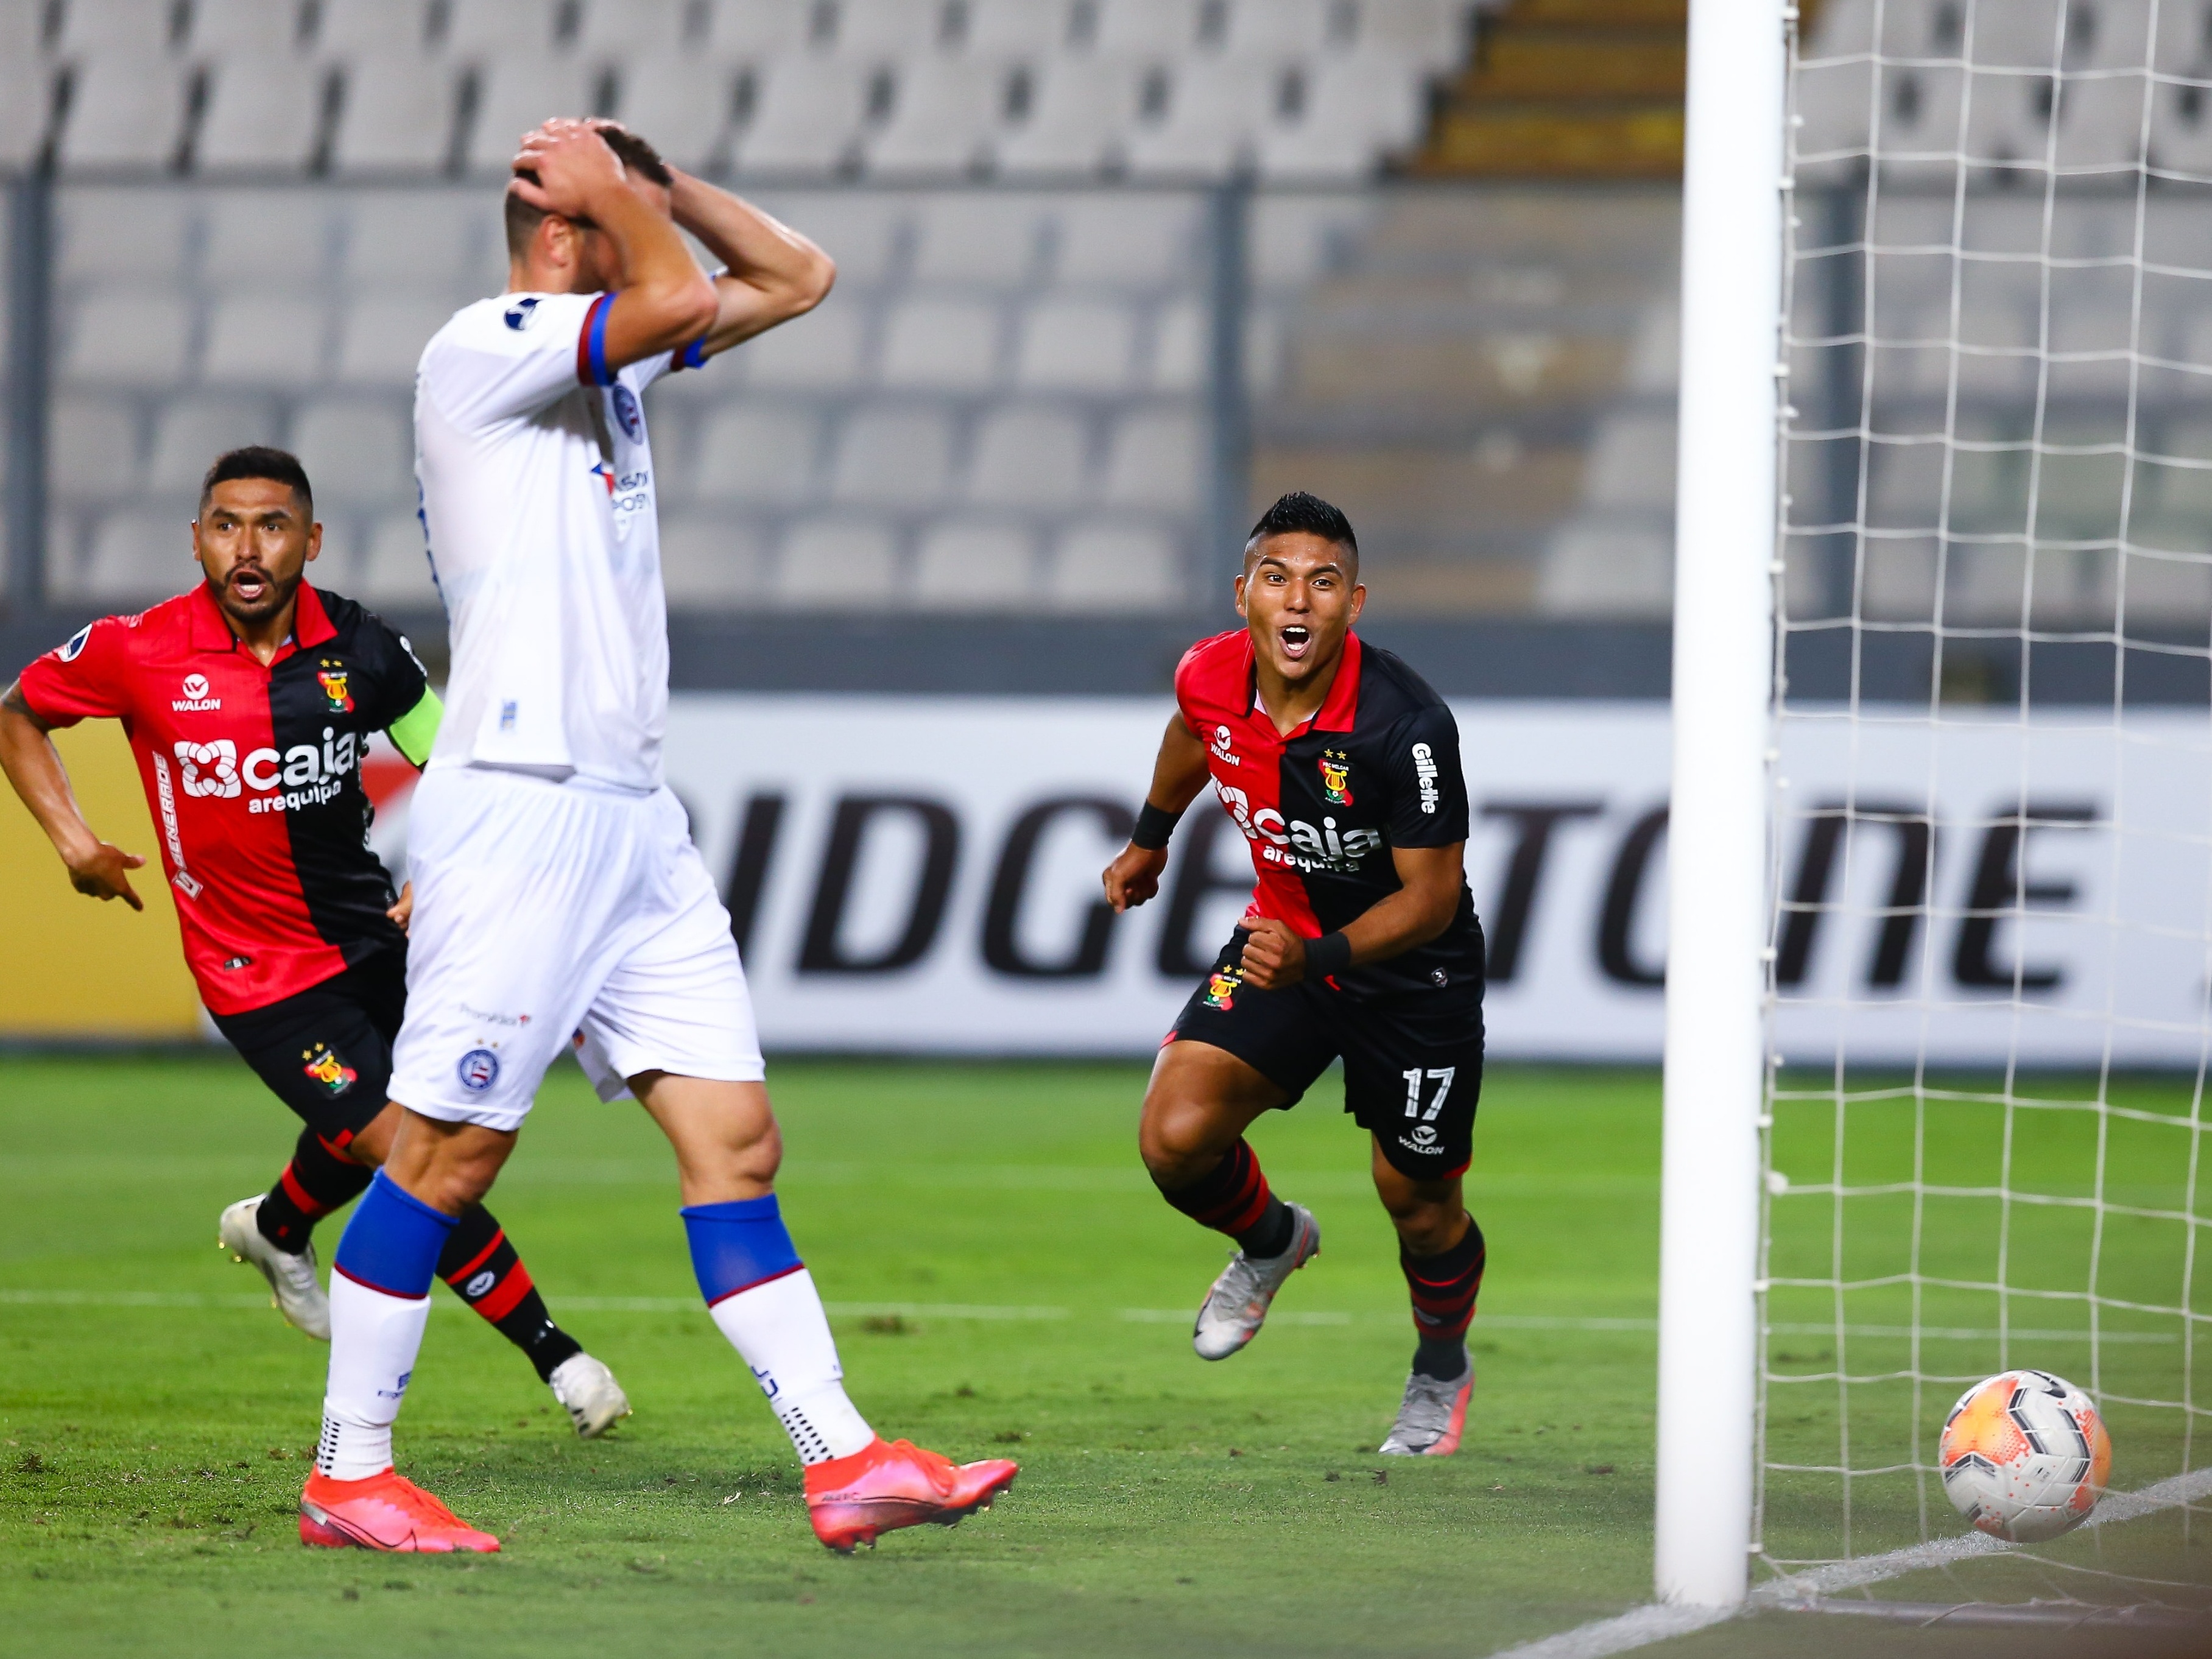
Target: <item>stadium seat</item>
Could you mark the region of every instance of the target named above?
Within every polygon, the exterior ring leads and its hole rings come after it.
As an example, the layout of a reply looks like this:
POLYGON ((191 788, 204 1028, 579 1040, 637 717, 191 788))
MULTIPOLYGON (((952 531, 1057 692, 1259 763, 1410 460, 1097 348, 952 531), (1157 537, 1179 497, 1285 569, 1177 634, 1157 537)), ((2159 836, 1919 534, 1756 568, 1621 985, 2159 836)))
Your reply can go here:
POLYGON ((1156 60, 1181 58, 1198 44, 1199 0, 1097 0, 1097 18, 1091 43, 1102 55, 1125 55, 1156 60))
POLYGON ((1800 68, 1796 89, 1796 113, 1800 123, 1794 138, 1798 156, 1865 153, 1871 142, 1874 65, 1863 60, 1809 64, 1800 68))
POLYGON ((803 230, 833 256, 838 269, 838 292, 845 295, 887 282, 901 249, 908 213, 906 199, 835 191, 812 191, 769 194, 755 198, 766 209, 803 230))
POLYGON ((325 378, 325 308, 315 300, 272 297, 265 295, 233 295, 222 299, 210 313, 202 376, 211 384, 307 386, 325 378))
POLYGON ((72 58, 86 55, 119 55, 144 59, 170 52, 179 44, 177 25, 190 14, 166 0, 69 0, 58 9, 60 25, 52 44, 58 55, 72 58))
POLYGON ((564 19, 574 16, 578 8, 568 0, 447 0, 442 47, 447 52, 470 60, 501 64, 512 57, 528 58, 564 50, 570 43, 562 33, 564 19))
POLYGON ((1345 51, 1354 44, 1360 19, 1356 0, 1230 0, 1225 46, 1231 52, 1265 59, 1316 57, 1327 51, 1345 51))
POLYGON ((732 117, 734 80, 731 69, 694 52, 632 56, 623 59, 619 73, 616 112, 624 123, 649 140, 670 162, 688 171, 707 173, 719 167, 732 117))
POLYGON ((999 289, 1019 288, 1033 279, 1042 234, 1050 219, 1050 198, 1030 194, 1011 195, 990 192, 947 192, 929 198, 919 218, 911 275, 914 282, 987 285, 999 289))
POLYGON ((130 404, 119 399, 64 396, 54 400, 49 418, 47 486, 55 497, 70 501, 112 500, 134 494, 140 480, 137 423, 130 404))
POLYGON ((961 177, 983 171, 992 155, 992 140, 1004 121, 1007 72, 1002 64, 975 58, 929 56, 908 63, 898 75, 891 114, 865 142, 866 166, 869 174, 888 178, 961 177))
POLYGON ((312 44, 317 53, 326 58, 349 60, 363 57, 420 57, 430 51, 430 22, 442 5, 442 0, 320 0, 313 15, 316 25, 312 44))
POLYGON ((987 56, 1023 56, 1034 59, 1043 59, 1069 46, 1070 9, 1068 0, 969 0, 963 45, 968 52, 987 56))
POLYGON ((185 374, 191 318, 185 300, 171 292, 103 288, 63 308, 67 319, 59 363, 61 377, 64 381, 152 386, 173 385, 185 374))
POLYGON ((739 0, 739 3, 725 3, 710 9, 707 42, 708 53, 718 61, 757 64, 781 53, 798 51, 808 42, 816 0, 739 0))
POLYGON ((1180 562, 1169 537, 1156 528, 1117 520, 1074 527, 1061 537, 1052 553, 1046 583, 1048 601, 1061 608, 1099 614, 1139 614, 1172 609, 1182 598, 1180 562))
POLYGON ((808 316, 803 325, 774 331, 738 349, 730 365, 713 364, 708 371, 722 378, 738 373, 750 386, 826 389, 857 384, 862 378, 866 310, 855 301, 840 302, 834 294, 830 301, 808 316))
POLYGON ((818 498, 816 461, 820 444, 820 419, 810 413, 775 404, 735 404, 715 409, 706 422, 688 478, 688 494, 702 501, 734 501, 773 503, 798 503, 818 498))
POLYGON ((1134 119, 1138 105, 1138 76, 1133 64, 1062 57, 1046 63, 1033 78, 1027 117, 1009 125, 995 143, 994 160, 997 171, 1011 177, 1052 177, 1094 174, 1118 155, 1117 138, 1134 119))
POLYGON ((977 435, 967 493, 970 500, 984 505, 1042 506, 1079 501, 1084 491, 1088 443, 1083 423, 1065 412, 1012 405, 993 413, 984 421, 977 435))
POLYGON ((221 453, 249 444, 281 444, 284 436, 266 400, 246 397, 196 394, 175 398, 158 411, 147 482, 152 489, 196 492, 207 468, 221 453))
POLYGON ((1122 146, 1129 172, 1138 177, 1219 178, 1247 164, 1255 155, 1261 134, 1276 118, 1275 103, 1282 71, 1276 66, 1248 61, 1190 58, 1176 65, 1170 77, 1168 105, 1163 120, 1134 127, 1122 146))
POLYGON ((1418 140, 1425 114, 1420 82, 1398 64, 1370 52, 1324 59, 1298 70, 1302 94, 1297 117, 1261 124, 1257 139, 1259 171, 1269 179, 1347 182, 1366 178, 1375 172, 1380 151, 1405 149, 1418 140))
POLYGON ((738 138, 737 157, 739 168, 749 173, 830 174, 856 161, 861 129, 868 110, 871 81, 878 71, 870 64, 846 58, 806 56, 778 58, 762 70, 754 112, 738 138))
POLYGON ((450 67, 410 55, 375 55, 357 58, 348 67, 332 156, 333 170, 342 175, 402 173, 428 174, 442 171, 453 153, 456 99, 456 79, 450 67))
POLYGON ((2067 76, 2061 93, 2056 160, 2061 169, 2119 174, 2130 180, 2142 155, 2144 103, 2151 90, 2148 79, 2136 74, 2108 77, 2067 76))
POLYGON ((350 596, 377 607, 437 609, 441 604, 426 550, 422 524, 415 510, 392 512, 377 520, 351 576, 357 590, 350 596))
POLYGON ((1196 417, 1186 411, 1144 410, 1123 416, 1115 427, 1109 449, 1103 486, 1104 500, 1118 505, 1143 506, 1164 512, 1190 511, 1199 506, 1208 458, 1203 429, 1196 417))
POLYGON ((952 435, 948 418, 939 410, 895 409, 864 409, 848 420, 838 439, 830 493, 834 501, 903 507, 934 501, 945 495, 951 476, 952 435))
POLYGON ((1580 497, 1588 507, 1605 510, 1671 512, 1674 502, 1676 459, 1676 422, 1671 413, 1622 412, 1601 418, 1585 462, 1580 497))
POLYGON ((1061 284, 1143 289, 1167 285, 1188 270, 1198 238, 1198 215, 1188 199, 1162 195, 1118 194, 1111 196, 1068 198, 1061 217, 1055 273, 1061 284))
POLYGON ((768 588, 770 573, 764 538, 756 526, 728 515, 681 514, 664 516, 659 535, 663 583, 671 605, 696 609, 724 609, 754 605, 768 588))
POLYGON ((1004 524, 955 522, 933 526, 923 536, 917 549, 910 592, 913 600, 927 608, 957 611, 981 611, 1024 608, 1034 604, 1037 587, 1035 542, 1027 532, 1004 524))
POLYGON ((441 297, 359 297, 342 309, 336 378, 350 385, 410 386, 423 349, 457 308, 441 297))
POLYGON ((1463 0, 1363 0, 1357 35, 1361 45, 1402 55, 1413 67, 1440 73, 1465 63, 1472 43, 1472 18, 1480 7, 1463 0))
POLYGON ((1194 391, 1206 383, 1209 368, 1211 320, 1205 310, 1194 301, 1179 299, 1160 308, 1154 319, 1149 384, 1156 391, 1171 392, 1194 391))
POLYGON ((1135 331, 1133 317, 1127 307, 1097 301, 1049 300, 1035 306, 1023 322, 1018 351, 1018 378, 1023 386, 1037 388, 1100 392, 1120 391, 1128 384, 1132 373, 1135 331))
POLYGON ((210 65, 209 99, 193 144, 193 170, 203 174, 239 170, 301 172, 314 156, 329 92, 329 71, 315 69, 289 52, 227 50, 210 65))
POLYGON ((153 171, 167 169, 178 160, 185 135, 187 105, 193 71, 188 67, 166 59, 117 54, 89 58, 75 65, 70 106, 59 129, 57 160, 65 173, 120 169, 153 171))
POLYGON ((786 536, 773 574, 772 590, 777 601, 788 609, 870 609, 895 597, 898 554, 891 533, 884 526, 870 520, 833 518, 800 523, 786 536))
POLYGON ((189 48, 194 56, 204 60, 234 52, 259 58, 298 53, 305 45, 301 27, 305 9, 299 0, 195 0, 190 9, 189 48))
POLYGON ((307 405, 295 414, 289 445, 307 470, 319 503, 381 505, 405 501, 414 489, 411 427, 404 404, 392 399, 323 398, 307 405))
MULTIPOLYGON (((574 46, 577 52, 595 57, 623 59, 640 57, 673 58, 693 54, 705 45, 706 27, 713 9, 691 0, 599 0, 584 5, 574 46)), ((725 12, 757 9, 756 4, 722 7, 725 12)))
POLYGON ((596 94, 600 72, 595 66, 572 58, 512 52, 487 58, 479 70, 477 102, 466 141, 465 167, 473 173, 504 178, 523 136, 551 116, 582 117, 598 113, 596 94))
POLYGON ((156 273, 177 272, 184 267, 188 235, 198 204, 191 197, 175 189, 84 188, 58 193, 54 205, 60 244, 56 287, 59 292, 82 291, 84 283, 105 278, 139 283, 156 273))
POLYGON ((1536 609, 1541 613, 1621 617, 1666 616, 1671 605, 1673 556, 1671 536, 1662 531, 1572 523, 1553 537, 1545 553, 1537 580, 1536 609))
POLYGON ((471 298, 498 290, 506 266, 501 203, 497 194, 477 188, 460 191, 353 191, 341 196, 345 220, 344 282, 359 295, 380 295, 398 290, 471 298))
POLYGON ((327 295, 323 282, 328 261, 331 216, 330 195, 319 191, 251 188, 204 193, 202 281, 220 292, 244 283, 263 292, 281 287, 319 299, 327 295))
POLYGON ((904 301, 891 311, 885 327, 882 374, 884 385, 908 388, 966 389, 990 386, 998 377, 1000 325, 998 310, 988 303, 971 301, 919 299, 904 301))
POLYGON ((833 46, 839 53, 874 58, 892 58, 911 62, 920 54, 945 43, 945 0, 825 0, 816 15, 829 21, 833 33, 816 44, 833 46))
POLYGON ((80 598, 120 606, 163 598, 189 589, 196 574, 190 534, 191 505, 182 500, 173 507, 131 508, 104 515, 96 527, 88 558, 72 585, 80 598))

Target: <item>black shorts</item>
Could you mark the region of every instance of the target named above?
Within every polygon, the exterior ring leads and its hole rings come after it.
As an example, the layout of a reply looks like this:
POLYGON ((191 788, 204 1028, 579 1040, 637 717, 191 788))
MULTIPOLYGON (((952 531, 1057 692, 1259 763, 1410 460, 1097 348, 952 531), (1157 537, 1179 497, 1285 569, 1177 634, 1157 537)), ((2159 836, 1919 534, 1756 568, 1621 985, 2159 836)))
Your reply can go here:
POLYGON ((1373 1134, 1392 1167, 1416 1180, 1440 1179, 1464 1171, 1471 1158, 1471 1134, 1480 1090, 1484 1042, 1480 983, 1358 1002, 1324 983, 1307 981, 1267 992, 1243 985, 1239 965, 1248 934, 1240 928, 1218 957, 1209 978, 1192 996, 1177 1018, 1170 1038, 1205 1042, 1236 1055, 1291 1094, 1284 1108, 1294 1105, 1333 1060, 1341 1056, 1345 1068, 1345 1109, 1373 1134))
POLYGON ((393 1050, 405 1003, 405 956, 401 950, 380 950, 331 979, 259 1009, 241 1014, 213 1016, 218 1028, 261 1079, 320 1139, 340 1150, 381 1112, 387 1103, 393 1050))

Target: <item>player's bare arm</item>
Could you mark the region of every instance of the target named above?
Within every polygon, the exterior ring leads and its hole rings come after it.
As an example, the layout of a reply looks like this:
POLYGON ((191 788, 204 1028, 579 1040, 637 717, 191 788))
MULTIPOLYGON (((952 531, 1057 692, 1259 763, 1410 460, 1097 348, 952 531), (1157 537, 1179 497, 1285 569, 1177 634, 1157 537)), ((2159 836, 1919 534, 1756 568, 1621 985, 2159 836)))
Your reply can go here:
POLYGON ((676 223, 697 239, 724 267, 712 279, 717 301, 717 313, 699 347, 709 357, 812 309, 828 295, 836 278, 835 261, 818 246, 748 202, 671 166, 670 207, 676 223))
MULTIPOLYGON (((1146 818, 1169 828, 1206 786, 1208 775, 1204 748, 1179 713, 1170 718, 1158 752, 1146 802, 1146 818)), ((1155 845, 1142 845, 1134 838, 1109 866, 1103 878, 1106 898, 1118 915, 1147 902, 1158 894, 1159 878, 1169 860, 1164 834, 1150 834, 1142 823, 1135 834, 1155 845)))
MULTIPOLYGON (((1456 915, 1464 879, 1464 842, 1441 848, 1391 848, 1393 864, 1403 886, 1352 921, 1341 931, 1351 946, 1352 967, 1390 959, 1442 936, 1456 915)), ((1262 990, 1297 983, 1305 975, 1307 941, 1284 923, 1273 918, 1257 918, 1246 924, 1251 932, 1240 962, 1248 984, 1262 990)))
POLYGON ((52 842, 76 891, 105 901, 121 898, 134 910, 143 910, 143 903, 131 885, 127 872, 144 866, 145 857, 120 849, 101 840, 85 820, 72 792, 65 769, 49 734, 51 728, 33 713, 16 684, 0 695, 0 763, 17 793, 52 842))
POLYGON ((627 170, 599 132, 581 120, 551 119, 524 137, 509 191, 547 216, 510 268, 510 289, 548 292, 616 291, 605 320, 605 359, 616 369, 698 340, 714 324, 720 309, 716 291, 695 261, 671 215, 665 189, 627 170))

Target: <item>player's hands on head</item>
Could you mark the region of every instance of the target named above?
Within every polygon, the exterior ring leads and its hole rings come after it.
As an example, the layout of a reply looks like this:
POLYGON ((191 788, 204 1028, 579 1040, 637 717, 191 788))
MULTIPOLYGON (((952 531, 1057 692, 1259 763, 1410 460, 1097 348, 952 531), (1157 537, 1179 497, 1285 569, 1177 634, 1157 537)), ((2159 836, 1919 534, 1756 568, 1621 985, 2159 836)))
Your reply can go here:
POLYGON ((126 872, 144 866, 144 856, 125 852, 105 842, 96 842, 89 849, 66 860, 71 882, 76 891, 105 902, 121 897, 133 910, 143 911, 145 906, 131 884, 126 872))
POLYGON ((1103 877, 1105 896, 1115 913, 1120 915, 1155 897, 1158 890, 1159 878, 1168 862, 1167 850, 1140 848, 1131 843, 1105 869, 1103 877))
POLYGON ((1297 983, 1304 978, 1306 958, 1305 940, 1285 923, 1273 918, 1261 918, 1247 921, 1248 936, 1240 963, 1245 983, 1260 991, 1279 988, 1297 983))
POLYGON ((626 169, 591 124, 569 118, 554 118, 525 135, 512 165, 516 175, 509 187, 532 206, 565 218, 589 218, 592 203, 605 199, 606 191, 625 188, 626 169), (535 179, 520 176, 526 172, 535 175, 535 179))

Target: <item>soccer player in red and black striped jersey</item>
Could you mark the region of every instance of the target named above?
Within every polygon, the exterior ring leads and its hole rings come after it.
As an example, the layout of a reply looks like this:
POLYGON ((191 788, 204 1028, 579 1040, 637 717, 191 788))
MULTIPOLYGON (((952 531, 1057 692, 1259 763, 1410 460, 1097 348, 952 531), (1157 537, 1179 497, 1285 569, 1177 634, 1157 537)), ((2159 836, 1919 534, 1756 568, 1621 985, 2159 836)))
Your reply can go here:
POLYGON ((1297 492, 1279 500, 1253 528, 1235 592, 1246 627, 1199 642, 1176 671, 1177 714, 1170 721, 1133 842, 1104 872, 1105 895, 1118 912, 1156 895, 1174 823, 1209 781, 1250 848, 1258 878, 1250 907, 1161 1048, 1144 1103, 1139 1139, 1146 1165, 1170 1206, 1233 1238, 1239 1249, 1200 1306, 1193 1340, 1200 1358, 1221 1360, 1250 1342, 1287 1277, 1319 1251, 1319 1229, 1309 1210, 1273 1195, 1243 1133, 1263 1112, 1292 1107, 1334 1060, 1344 1061, 1346 1110, 1370 1134, 1372 1180, 1397 1231, 1419 1344, 1386 1455, 1449 1455, 1457 1449, 1474 1376, 1465 1344, 1485 1265, 1485 1241, 1462 1198, 1483 1060, 1484 941, 1462 870, 1469 811, 1455 720, 1442 699, 1401 660, 1351 632, 1364 602, 1355 536, 1341 511, 1297 492))
MULTIPOLYGON (((176 905, 185 956, 205 1007, 248 1063, 304 1122, 292 1159, 268 1193, 230 1205, 219 1221, 219 1243, 264 1273, 283 1316, 310 1335, 328 1341, 331 1323, 310 1239, 317 1220, 360 1195, 390 1146, 399 1109, 386 1103, 392 1047, 404 1006, 408 904, 366 841, 373 811, 361 778, 370 737, 379 730, 419 767, 438 728, 441 706, 408 642, 371 611, 304 580, 322 538, 306 472, 289 453, 256 447, 222 455, 207 472, 191 539, 204 581, 139 615, 102 617, 29 665, 0 699, 0 764, 54 845, 79 892, 143 909, 128 874, 146 860, 102 841, 82 817, 48 732, 89 717, 121 720, 137 758, 176 905)), ((478 1206, 465 1214, 445 1248, 438 1270, 465 1301, 524 1352, 588 1438, 629 1411, 613 1375, 552 1320, 524 1264, 493 1217, 478 1206)))

